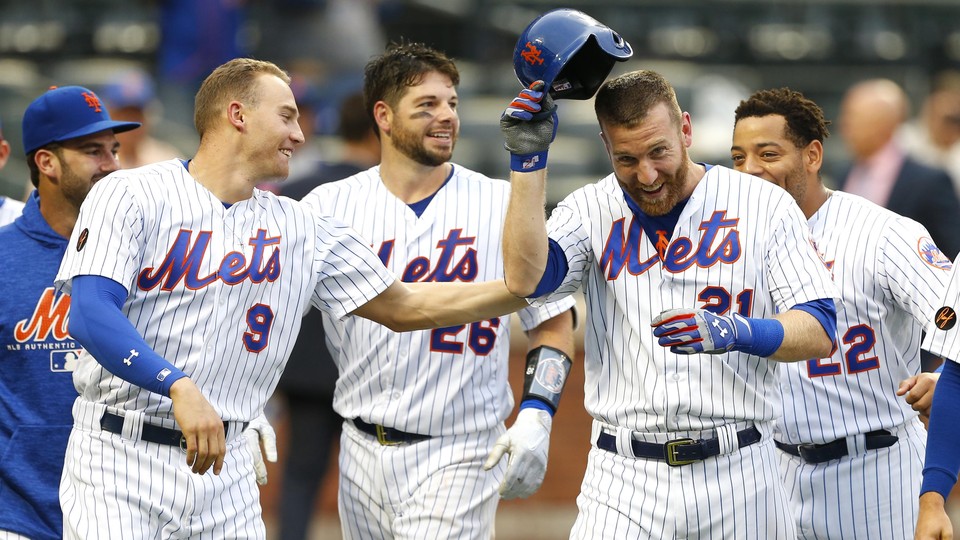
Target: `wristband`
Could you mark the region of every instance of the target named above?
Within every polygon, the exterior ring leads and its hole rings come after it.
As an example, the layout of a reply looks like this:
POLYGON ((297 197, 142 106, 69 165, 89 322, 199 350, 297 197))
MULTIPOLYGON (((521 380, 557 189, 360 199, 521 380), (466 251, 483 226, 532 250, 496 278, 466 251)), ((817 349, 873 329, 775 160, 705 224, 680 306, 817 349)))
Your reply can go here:
POLYGON ((735 314, 733 319, 738 328, 737 336, 738 340, 735 349, 750 354, 766 358, 775 353, 783 343, 784 335, 784 329, 782 323, 775 319, 747 318, 735 314), (743 330, 742 326, 748 326, 747 330, 743 330))
POLYGON ((528 352, 525 374, 524 390, 522 401, 537 400, 542 402, 550 408, 551 415, 557 410, 562 392, 572 365, 571 361, 561 350, 548 346, 540 346, 528 352))
POLYGON ((548 150, 529 154, 515 154, 511 153, 511 158, 510 167, 512 171, 519 172, 533 172, 545 168, 547 164, 547 158, 548 150))

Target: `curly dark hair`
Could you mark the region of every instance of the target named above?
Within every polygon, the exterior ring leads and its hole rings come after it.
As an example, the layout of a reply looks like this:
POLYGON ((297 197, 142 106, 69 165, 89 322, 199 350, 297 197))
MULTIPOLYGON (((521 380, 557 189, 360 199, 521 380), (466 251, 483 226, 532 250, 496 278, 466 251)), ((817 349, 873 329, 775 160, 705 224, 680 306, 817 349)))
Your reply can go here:
MULTIPOLYGON (((437 72, 448 77, 456 87, 459 83, 459 72, 454 62, 442 52, 421 43, 412 42, 404 43, 390 43, 384 53, 368 62, 365 68, 363 93, 366 112, 373 120, 373 106, 379 101, 383 101, 392 107, 396 107, 407 88, 418 85, 427 73, 437 72)), ((379 137, 379 130, 373 123, 379 137)))
POLYGON ((825 119, 822 109, 815 103, 799 92, 785 87, 777 89, 758 91, 745 100, 741 101, 735 112, 735 125, 743 118, 777 115, 784 117, 786 121, 786 136, 799 148, 805 147, 814 140, 822 142, 830 135, 827 127, 831 122, 825 119))

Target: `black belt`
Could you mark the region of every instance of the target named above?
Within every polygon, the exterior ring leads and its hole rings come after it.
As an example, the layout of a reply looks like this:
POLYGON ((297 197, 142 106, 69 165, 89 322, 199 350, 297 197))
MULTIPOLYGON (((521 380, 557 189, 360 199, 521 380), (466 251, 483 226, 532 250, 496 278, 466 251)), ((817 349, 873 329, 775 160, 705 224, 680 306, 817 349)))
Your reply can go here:
MULTIPOLYGON (((841 458, 848 455, 847 440, 843 438, 822 444, 788 444, 775 441, 777 448, 796 457, 800 457, 806 462, 812 464, 821 463, 841 458)), ((889 447, 898 442, 898 437, 885 430, 877 430, 865 434, 867 451, 889 447)))
POLYGON ((356 418, 349 421, 359 430, 377 438, 378 442, 382 445, 396 445, 417 442, 431 438, 431 436, 427 435, 404 432, 396 429, 374 424, 369 424, 358 418, 356 418))
MULTIPOLYGON (((668 465, 679 466, 694 463, 720 454, 720 443, 718 438, 702 440, 695 440, 688 438, 684 438, 668 441, 663 444, 645 442, 631 439, 631 446, 636 457, 666 461, 668 465)), ((739 449, 761 441, 761 434, 755 425, 737 432, 739 449)), ((616 436, 603 432, 598 438, 597 447, 617 454, 616 436)))
MULTIPOLYGON (((147 423, 143 423, 140 436, 143 441, 173 446, 177 446, 186 451, 186 441, 181 431, 176 429, 166 428, 147 423)), ((100 425, 103 430, 116 434, 122 435, 123 429, 124 417, 119 415, 113 414, 105 411, 100 421, 100 425)), ((244 422, 240 426, 240 432, 247 428, 248 423, 244 422)), ((224 421, 224 426, 225 434, 228 433, 229 423, 224 421)))

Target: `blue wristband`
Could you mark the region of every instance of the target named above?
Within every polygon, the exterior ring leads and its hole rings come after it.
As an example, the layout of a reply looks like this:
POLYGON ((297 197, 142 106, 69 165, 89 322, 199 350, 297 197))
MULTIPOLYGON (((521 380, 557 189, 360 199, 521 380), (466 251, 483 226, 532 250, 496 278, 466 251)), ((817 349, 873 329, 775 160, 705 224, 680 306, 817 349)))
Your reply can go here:
POLYGON ((543 401, 539 399, 533 398, 529 398, 522 401, 518 410, 522 410, 528 408, 533 408, 543 410, 548 412, 552 418, 555 412, 553 408, 543 401))
POLYGON ((541 152, 528 154, 515 154, 511 153, 511 158, 510 167, 512 171, 521 172, 533 172, 545 168, 547 164, 547 157, 548 151, 545 150, 541 152))
POLYGON ((766 358, 774 354, 782 345, 784 337, 784 328, 781 321, 774 319, 750 318, 735 316, 734 321, 738 325, 737 342, 734 349, 750 354, 766 358), (741 327, 749 325, 749 330, 741 327), (749 339, 742 339, 748 335, 749 339))

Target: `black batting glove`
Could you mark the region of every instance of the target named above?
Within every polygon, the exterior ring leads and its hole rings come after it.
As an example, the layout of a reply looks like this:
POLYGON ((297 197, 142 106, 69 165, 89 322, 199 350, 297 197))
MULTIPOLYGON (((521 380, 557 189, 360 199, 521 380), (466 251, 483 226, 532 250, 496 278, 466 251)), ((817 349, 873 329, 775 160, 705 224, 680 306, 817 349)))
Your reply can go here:
POLYGON ((558 120, 555 103, 546 90, 543 81, 536 81, 528 87, 522 90, 506 109, 500 118, 500 128, 504 138, 504 146, 511 154, 511 170, 521 172, 532 172, 546 167, 548 149, 556 135, 558 120))

